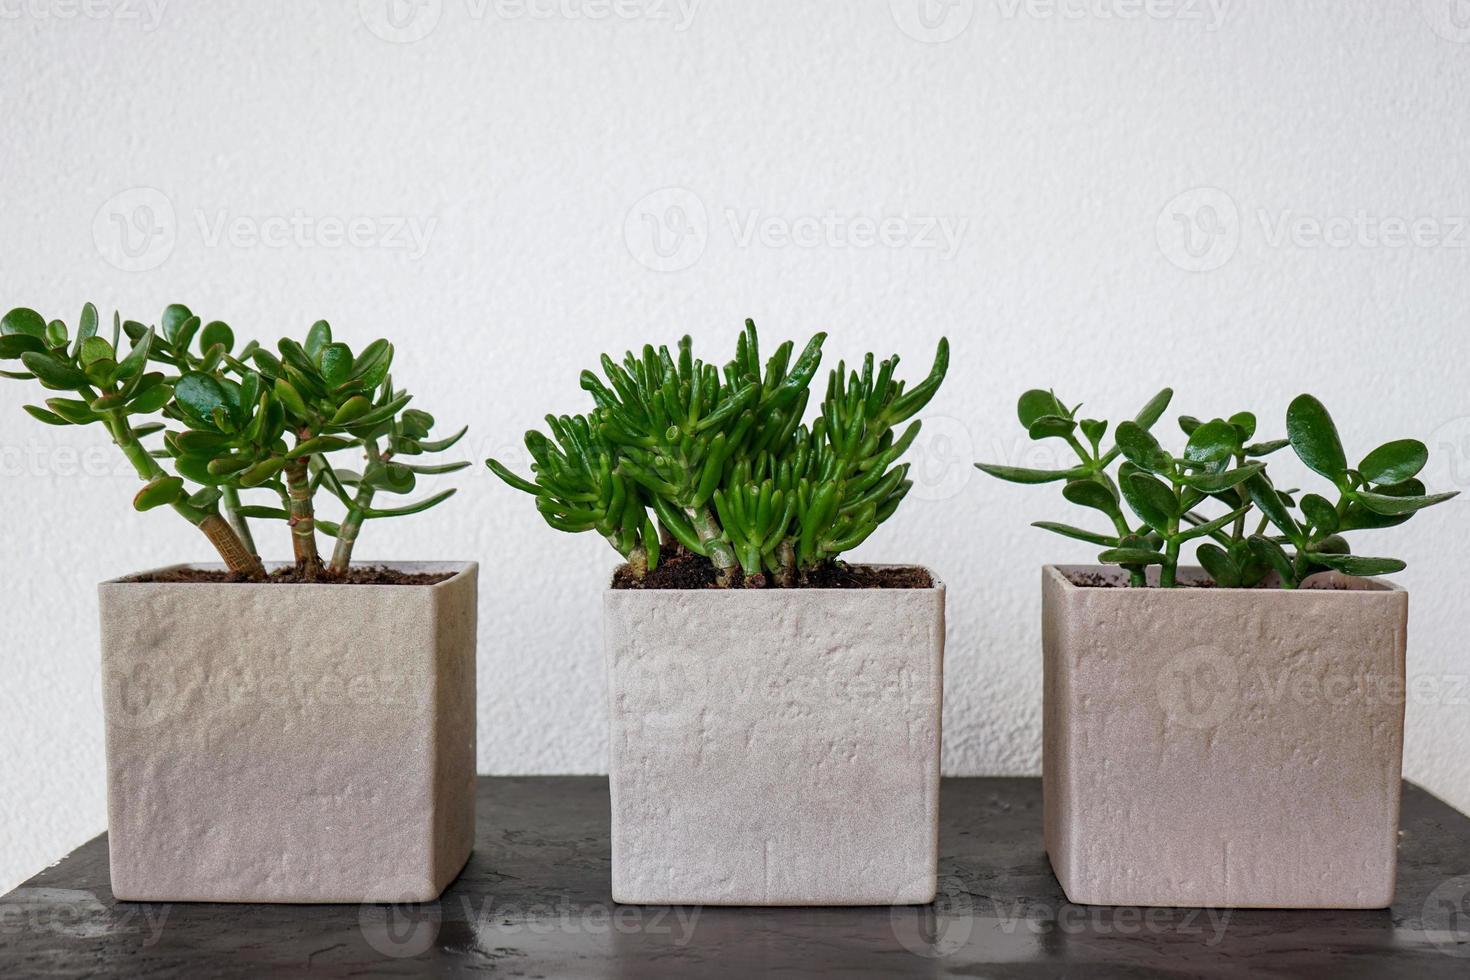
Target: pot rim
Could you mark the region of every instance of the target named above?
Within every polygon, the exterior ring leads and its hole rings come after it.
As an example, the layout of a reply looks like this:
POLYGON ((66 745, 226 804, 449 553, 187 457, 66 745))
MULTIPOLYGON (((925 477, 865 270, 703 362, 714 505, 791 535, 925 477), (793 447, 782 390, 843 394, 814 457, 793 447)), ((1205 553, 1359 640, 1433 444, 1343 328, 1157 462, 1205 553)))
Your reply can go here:
MULTIPOLYGON (((233 589, 248 588, 292 589, 307 588, 387 588, 395 590, 417 590, 445 588, 478 570, 478 562, 472 561, 369 560, 360 563, 358 567, 386 567, 392 570, 415 573, 451 572, 450 577, 432 584, 360 584, 329 582, 268 583, 256 582, 144 582, 130 581, 137 577, 182 569, 224 571, 227 567, 221 562, 184 562, 144 569, 102 581, 99 585, 115 588, 190 588, 215 586, 233 589)), ((265 568, 269 571, 292 566, 293 562, 263 561, 265 568)))
MULTIPOLYGON (((1355 582, 1363 583, 1362 587, 1347 589, 1329 589, 1313 588, 1295 589, 1227 588, 1216 586, 1206 589, 1102 589, 1097 591, 1156 596, 1163 594, 1191 595, 1232 594, 1314 596, 1333 595, 1356 596, 1360 595, 1407 594, 1407 589, 1386 578, 1342 576, 1355 582)), ((1112 577, 1121 577, 1127 574, 1117 565, 1058 563, 1043 565, 1043 576, 1057 581, 1065 590, 1078 592, 1093 591, 1096 587, 1080 586, 1072 582, 1067 573, 1072 572, 1103 574, 1112 577)), ((1185 575, 1194 580, 1209 580, 1210 576, 1201 566, 1179 564, 1178 571, 1182 579, 1185 575)), ((1157 567, 1150 570, 1151 578, 1157 575, 1157 567)))
POLYGON ((617 572, 627 565, 619 564, 608 579, 608 585, 603 588, 604 594, 684 594, 719 595, 723 594, 753 596, 766 595, 793 595, 817 593, 839 594, 860 593, 925 594, 946 592, 945 582, 927 565, 911 563, 852 562, 851 564, 875 568, 919 568, 930 576, 932 585, 926 588, 880 588, 876 589, 826 588, 754 589, 734 588, 684 589, 618 589, 613 587, 617 572))

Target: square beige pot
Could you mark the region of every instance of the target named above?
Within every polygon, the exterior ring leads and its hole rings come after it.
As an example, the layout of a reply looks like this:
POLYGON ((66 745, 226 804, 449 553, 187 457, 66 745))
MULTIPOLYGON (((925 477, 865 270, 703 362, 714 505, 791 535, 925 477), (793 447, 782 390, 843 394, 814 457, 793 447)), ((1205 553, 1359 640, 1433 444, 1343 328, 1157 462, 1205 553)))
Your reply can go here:
POLYGON ((106 582, 100 585, 103 697, 107 734, 109 833, 112 888, 118 899, 158 901, 301 902, 426 901, 437 897, 463 867, 474 843, 475 689, 477 567, 474 563, 390 563, 404 572, 453 572, 437 585, 297 585, 106 582))
POLYGON ((623 903, 743 905, 875 905, 928 903, 935 896, 945 588, 937 580, 929 589, 689 590, 607 590, 604 601, 604 637, 611 697, 612 897, 623 903))
MULTIPOLYGON (((1069 572, 1127 581, 1117 568, 1047 566, 1043 571, 1045 844, 1067 898, 1081 904, 1287 908, 1382 908, 1393 902, 1403 737, 1407 593, 1388 582, 1330 575, 1301 590, 1087 588, 1072 584, 1069 572)), ((1207 578, 1199 569, 1181 569, 1181 578, 1207 578)))

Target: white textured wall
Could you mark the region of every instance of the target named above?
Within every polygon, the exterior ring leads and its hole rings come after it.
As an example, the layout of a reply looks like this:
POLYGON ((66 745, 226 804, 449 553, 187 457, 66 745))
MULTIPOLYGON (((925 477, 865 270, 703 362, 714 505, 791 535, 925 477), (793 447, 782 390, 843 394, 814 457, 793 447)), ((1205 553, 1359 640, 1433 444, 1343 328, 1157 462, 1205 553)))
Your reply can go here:
MULTIPOLYGON (((575 378, 600 352, 693 332, 705 356, 722 360, 746 314, 775 339, 828 329, 830 358, 896 350, 919 373, 941 333, 955 344, 951 379, 931 408, 915 497, 859 556, 932 564, 951 585, 945 769, 954 773, 1035 773, 1039 759, 1038 564, 1090 554, 1025 526, 1032 518, 1077 519, 1053 492, 988 483, 968 467, 969 459, 1026 460, 1011 408, 1020 388, 1043 384, 1119 418, 1170 382, 1183 409, 1205 416, 1254 407, 1276 432, 1288 399, 1309 388, 1334 408, 1353 451, 1408 434, 1434 442, 1438 484, 1470 485, 1469 198, 1464 159, 1470 144, 1470 33, 1446 2, 1150 0, 832 0, 416 0, 386 18, 386 0, 326 4, 1 0, 0 301, 72 319, 85 299, 149 320, 171 299, 249 332, 299 331, 320 315, 357 343, 386 332, 398 342, 398 374, 440 418, 472 423, 464 458, 519 452, 519 434, 546 412, 584 405, 575 378), (1176 214, 1195 228, 1195 250, 1186 249, 1176 214)), ((105 825, 94 582, 121 572, 208 555, 194 532, 167 513, 133 514, 133 482, 95 431, 43 428, 20 413, 27 387, 0 381, 5 520, 0 561, 0 890, 14 884, 105 825)), ((476 463, 456 501, 435 515, 367 529, 363 557, 476 558, 482 562, 481 767, 492 773, 598 772, 606 752, 598 593, 614 557, 600 540, 557 535, 476 463)), ((1409 703, 1408 774, 1470 808, 1463 583, 1470 504, 1457 502, 1379 536, 1373 547, 1411 561, 1411 672, 1440 686, 1409 703)))

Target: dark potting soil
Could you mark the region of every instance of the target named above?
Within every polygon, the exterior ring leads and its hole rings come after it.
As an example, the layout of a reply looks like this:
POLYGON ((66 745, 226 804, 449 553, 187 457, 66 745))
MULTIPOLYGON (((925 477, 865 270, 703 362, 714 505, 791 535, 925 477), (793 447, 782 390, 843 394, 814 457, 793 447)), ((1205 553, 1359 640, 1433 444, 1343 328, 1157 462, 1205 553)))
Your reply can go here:
MULTIPOLYGON (((1132 588, 1126 578, 1111 578, 1095 572, 1065 572, 1066 577, 1074 586, 1086 588, 1132 588)), ((1304 591, 1362 591, 1349 579, 1327 578, 1323 577, 1307 582, 1300 588, 1304 591)), ((1181 579, 1176 582, 1176 587, 1192 589, 1214 589, 1220 587, 1211 579, 1181 579)), ((1275 592, 1280 585, 1269 578, 1251 589, 1275 592)))
MULTIPOLYGON (((795 587, 813 589, 923 589, 933 587, 933 579, 925 570, 915 567, 880 567, 833 562, 819 567, 803 575, 795 587)), ((641 580, 634 577, 626 564, 615 572, 612 588, 619 589, 717 589, 715 568, 705 557, 685 552, 666 557, 641 580)), ((737 568, 735 586, 745 588, 776 588, 766 575, 747 581, 737 568)))
POLYGON ((264 581, 254 582, 244 576, 222 570, 179 568, 134 576, 123 580, 132 583, 218 583, 372 585, 432 585, 452 577, 453 572, 404 572, 381 566, 350 567, 344 574, 323 570, 312 583, 308 583, 292 567, 272 570, 264 581))

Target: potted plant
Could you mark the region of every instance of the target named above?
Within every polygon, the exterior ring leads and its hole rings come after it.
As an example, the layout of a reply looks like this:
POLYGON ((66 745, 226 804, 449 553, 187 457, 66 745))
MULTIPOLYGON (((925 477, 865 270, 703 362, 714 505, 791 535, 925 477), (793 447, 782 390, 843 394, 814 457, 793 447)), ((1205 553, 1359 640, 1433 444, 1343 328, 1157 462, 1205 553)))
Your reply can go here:
POLYGON ((625 560, 605 593, 603 618, 611 719, 612 891, 617 902, 761 905, 925 904, 934 897, 945 587, 924 568, 847 565, 838 560, 891 516, 911 486, 900 458, 919 432, 919 422, 897 429, 930 401, 948 368, 948 346, 942 339, 929 377, 908 391, 895 377, 898 357, 832 373, 816 420, 802 423, 825 336, 819 333, 796 358, 788 341, 762 364, 755 325, 749 320, 724 371, 694 357, 687 335, 677 346, 601 360, 606 380, 584 371, 580 382, 595 404, 586 415, 547 417, 551 435, 527 433, 534 478, 524 480, 493 459, 487 465, 509 485, 532 495, 552 528, 601 533, 625 560))
POLYGON ((132 503, 139 512, 169 508, 203 532, 222 562, 218 566, 181 565, 117 578, 100 586, 103 691, 107 736, 110 853, 113 893, 121 899, 313 902, 431 899, 465 864, 473 842, 476 568, 473 563, 392 563, 371 567, 351 566, 353 546, 364 521, 420 512, 448 498, 453 489, 398 507, 383 506, 383 494, 409 494, 422 474, 449 472, 468 464, 421 465, 417 457, 449 448, 462 434, 431 440, 432 416, 412 408, 388 375, 393 348, 381 339, 355 353, 319 321, 301 343, 285 338, 274 355, 252 341, 236 351, 232 328, 171 304, 156 328, 114 317, 109 337, 101 335, 96 308, 86 305, 74 331, 29 309, 13 309, 0 320, 0 358, 20 363, 4 374, 62 393, 26 410, 48 425, 102 425, 144 482, 132 503), (258 556, 251 520, 273 521, 289 533, 295 561, 270 567, 258 556), (323 489, 341 505, 341 520, 324 520, 316 511, 323 489), (330 561, 317 552, 318 531, 337 538, 330 561), (357 472, 334 462, 348 454, 363 457, 357 472))
POLYGON ((1164 906, 1380 908, 1393 900, 1402 756, 1407 592, 1374 576, 1402 570, 1403 561, 1352 554, 1344 534, 1396 525, 1455 494, 1428 494, 1417 477, 1428 457, 1418 440, 1390 441, 1350 467, 1336 428, 1320 400, 1303 394, 1288 407, 1285 439, 1255 441, 1256 418, 1245 411, 1222 420, 1179 419, 1187 441, 1180 455, 1165 450, 1151 432, 1173 395, 1166 389, 1107 440, 1108 423, 1083 417, 1048 391, 1032 390, 1019 401, 1019 419, 1033 439, 1057 440, 1077 462, 1046 470, 979 464, 993 476, 1025 484, 1060 483, 1066 500, 1101 513, 1110 526, 1104 532, 1041 521, 1037 526, 1102 547, 1098 566, 1047 566, 1043 571, 1044 723, 1043 779, 1045 846, 1068 899, 1077 903, 1164 906), (1330 482, 1330 496, 1276 488, 1266 470, 1268 457, 1289 445, 1307 467, 1330 482), (1181 554, 1193 544, 1202 568, 1180 566, 1181 554))

